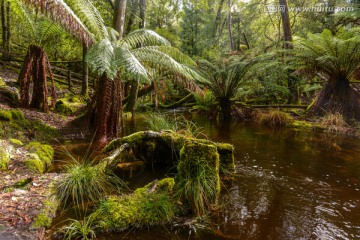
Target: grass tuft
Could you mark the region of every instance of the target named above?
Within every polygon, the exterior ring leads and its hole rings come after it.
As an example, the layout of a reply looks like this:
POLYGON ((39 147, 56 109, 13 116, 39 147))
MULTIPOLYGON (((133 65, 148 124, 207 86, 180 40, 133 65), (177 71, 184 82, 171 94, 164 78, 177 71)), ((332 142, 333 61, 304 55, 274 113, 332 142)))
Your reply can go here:
POLYGON ((292 119, 290 115, 286 113, 279 110, 272 110, 270 111, 265 113, 263 112, 256 112, 255 114, 256 116, 255 117, 260 124, 266 125, 272 127, 282 127, 287 125, 291 123, 292 121, 292 119))
POLYGON ((320 119, 318 123, 320 126, 326 129, 326 131, 336 133, 349 133, 353 131, 352 129, 345 120, 341 114, 337 112, 338 113, 330 113, 320 119))

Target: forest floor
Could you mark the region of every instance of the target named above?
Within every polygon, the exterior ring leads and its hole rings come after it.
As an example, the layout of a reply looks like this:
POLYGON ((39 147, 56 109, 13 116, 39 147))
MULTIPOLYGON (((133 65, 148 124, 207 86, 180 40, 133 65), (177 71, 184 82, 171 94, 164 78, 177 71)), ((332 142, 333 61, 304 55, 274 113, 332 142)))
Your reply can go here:
MULTIPOLYGON (((37 226, 36 222, 37 216, 43 212, 47 201, 50 197, 50 184, 62 176, 57 173, 48 173, 42 174, 34 172, 25 167, 23 163, 28 153, 25 147, 12 144, 9 140, 10 136, 5 136, 0 141, 0 148, 7 149, 11 156, 11 158, 6 171, 0 171, 0 240, 47 239, 49 234, 44 227, 37 226)), ((74 130, 75 126, 71 124, 75 117, 73 116, 63 116, 53 112, 45 113, 30 109, 16 108, 16 110, 21 110, 29 123, 39 122, 38 127, 47 126, 55 130, 62 139, 70 139, 74 137, 79 137, 74 130)), ((47 129, 39 129, 35 130, 31 129, 23 129, 22 137, 21 141, 25 144, 31 141, 38 141, 37 136, 41 136, 41 142, 56 142, 56 140, 41 132, 47 129)), ((4 66, 0 66, 0 78, 9 86, 14 86, 17 79, 17 72, 4 66)), ((5 102, 0 102, 0 109, 7 110, 15 109, 5 102)), ((16 87, 10 87, 13 91, 16 87)), ((6 130, 11 133, 11 129, 6 130)), ((19 131, 18 129, 13 131, 19 131)))

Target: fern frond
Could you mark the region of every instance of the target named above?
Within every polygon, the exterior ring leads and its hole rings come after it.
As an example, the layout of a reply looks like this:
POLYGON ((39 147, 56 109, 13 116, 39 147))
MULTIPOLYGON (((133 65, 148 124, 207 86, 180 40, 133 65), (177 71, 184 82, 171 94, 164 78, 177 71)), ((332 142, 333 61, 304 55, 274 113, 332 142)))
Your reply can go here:
MULTIPOLYGON (((29 7, 41 13, 52 20, 60 25, 78 38, 87 45, 89 45, 94 42, 93 36, 88 29, 82 22, 79 18, 63 0, 50 0, 46 1, 42 0, 19 0, 29 7)), ((75 2, 78 0, 72 0, 75 2)))
POLYGON ((144 29, 140 29, 132 32, 119 41, 117 45, 122 46, 132 49, 130 48, 136 48, 140 46, 152 46, 157 45, 155 46, 161 45, 166 46, 170 46, 170 43, 164 38, 155 32, 151 30, 144 29))

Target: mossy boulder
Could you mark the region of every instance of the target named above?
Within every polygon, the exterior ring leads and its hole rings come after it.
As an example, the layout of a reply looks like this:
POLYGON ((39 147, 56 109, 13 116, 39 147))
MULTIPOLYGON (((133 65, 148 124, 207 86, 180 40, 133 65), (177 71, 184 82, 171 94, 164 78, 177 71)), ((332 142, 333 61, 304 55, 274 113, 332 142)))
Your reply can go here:
MULTIPOLYGON (((122 155, 128 155, 128 153, 133 154, 133 159, 141 160, 148 164, 158 164, 172 166, 177 163, 180 158, 180 151, 185 143, 199 143, 207 145, 215 146, 220 157, 220 170, 234 171, 234 149, 233 145, 224 143, 218 143, 205 139, 198 139, 186 136, 170 131, 157 132, 149 131, 141 131, 131 135, 118 139, 112 141, 103 149, 103 153, 109 153, 121 148, 126 143, 128 146, 126 151, 122 151, 122 155)), ((120 162, 125 161, 121 155, 118 157, 114 157, 112 161, 109 165, 109 167, 115 167, 120 162)))
POLYGON ((10 159, 9 155, 4 149, 0 148, 0 170, 7 170, 8 162, 9 164, 10 159))
POLYGON ((28 157, 25 161, 25 165, 30 169, 37 172, 42 173, 49 167, 50 167, 53 159, 54 154, 54 150, 51 146, 46 144, 42 144, 38 142, 31 142, 25 146, 25 150, 26 148, 29 152, 28 157))
POLYGON ((175 215, 175 204, 171 196, 175 183, 173 178, 166 178, 159 181, 156 180, 142 188, 138 188, 133 194, 120 196, 121 197, 111 197, 103 201, 98 207, 96 211, 92 214, 90 216, 95 222, 99 230, 108 231, 123 231, 132 227, 147 227, 157 225, 163 225, 170 222, 175 215))
POLYGON ((75 95, 75 96, 70 97, 57 100, 54 110, 59 113, 66 115, 72 114, 73 113, 80 108, 84 106, 84 104, 81 98, 80 97, 75 95))
POLYGON ((24 114, 19 110, 0 110, 0 121, 4 121, 21 120, 25 120, 24 114))

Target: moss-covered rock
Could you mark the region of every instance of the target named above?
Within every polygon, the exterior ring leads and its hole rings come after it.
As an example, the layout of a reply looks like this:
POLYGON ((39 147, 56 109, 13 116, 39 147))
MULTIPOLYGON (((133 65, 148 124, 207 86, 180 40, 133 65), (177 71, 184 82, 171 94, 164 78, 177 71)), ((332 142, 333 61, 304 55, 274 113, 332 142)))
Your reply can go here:
MULTIPOLYGON (((154 162, 166 165, 173 165, 177 163, 178 159, 180 159, 180 151, 185 143, 199 143, 207 145, 215 146, 220 156, 220 160, 221 170, 234 171, 234 149, 232 145, 228 144, 212 142, 212 141, 205 139, 198 139, 189 137, 170 131, 157 132, 149 131, 141 131, 125 137, 111 141, 104 149, 103 152, 108 153, 120 148, 124 144, 129 144, 128 150, 135 155, 133 159, 138 159, 153 164, 154 162)), ((114 167, 120 162, 124 160, 121 158, 114 158, 114 160, 109 166, 114 167)))
POLYGON ((34 172, 41 173, 43 173, 45 171, 46 167, 44 163, 40 160, 36 154, 30 154, 26 160, 24 161, 24 165, 30 170, 34 172))
POLYGON ((38 142, 31 142, 25 146, 25 149, 27 149, 29 153, 27 154, 27 158, 24 162, 25 166, 26 166, 31 170, 39 173, 43 173, 49 166, 50 168, 53 158, 54 154, 54 150, 53 149, 50 145, 42 144, 38 142))
POLYGON ((55 111, 62 114, 67 115, 74 113, 75 111, 84 106, 84 103, 80 97, 76 95, 74 95, 74 96, 57 100, 55 107, 55 111))
POLYGON ((1 148, 0 151, 0 170, 6 170, 9 162, 10 160, 10 158, 8 154, 5 150, 1 148))
POLYGON ((93 218, 100 230, 107 231, 111 230, 116 231, 122 231, 132 227, 140 227, 158 225, 162 225, 170 222, 175 215, 175 204, 172 199, 171 196, 175 182, 173 178, 166 178, 157 182, 156 180, 142 188, 137 189, 133 194, 116 197, 111 197, 102 202, 98 208, 90 217, 93 218))

